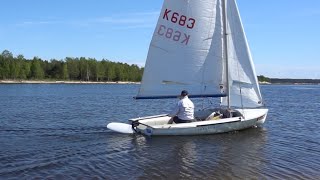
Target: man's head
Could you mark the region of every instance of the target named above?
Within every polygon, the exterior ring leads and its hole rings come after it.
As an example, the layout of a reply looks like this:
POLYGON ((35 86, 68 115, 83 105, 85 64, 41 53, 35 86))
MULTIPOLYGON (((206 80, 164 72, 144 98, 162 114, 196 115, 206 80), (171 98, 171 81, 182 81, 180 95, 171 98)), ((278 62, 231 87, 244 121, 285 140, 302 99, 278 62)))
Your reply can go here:
POLYGON ((184 97, 188 95, 188 91, 186 90, 182 90, 181 92, 181 96, 184 97))

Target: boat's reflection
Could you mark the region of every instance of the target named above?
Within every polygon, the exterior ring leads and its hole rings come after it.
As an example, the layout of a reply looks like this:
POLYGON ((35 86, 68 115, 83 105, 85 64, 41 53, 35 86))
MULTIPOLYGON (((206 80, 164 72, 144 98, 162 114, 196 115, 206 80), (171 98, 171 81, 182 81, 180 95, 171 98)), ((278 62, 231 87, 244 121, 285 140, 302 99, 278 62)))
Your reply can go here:
POLYGON ((182 179, 207 178, 221 179, 242 178, 254 178, 262 176, 263 166, 266 162, 265 157, 265 146, 267 139, 267 132, 262 128, 253 128, 238 132, 204 136, 186 136, 180 137, 176 136, 156 137, 151 138, 139 136, 132 137, 132 143, 134 150, 131 151, 132 155, 131 163, 136 167, 136 175, 140 178, 167 178, 171 179, 176 178, 182 179))

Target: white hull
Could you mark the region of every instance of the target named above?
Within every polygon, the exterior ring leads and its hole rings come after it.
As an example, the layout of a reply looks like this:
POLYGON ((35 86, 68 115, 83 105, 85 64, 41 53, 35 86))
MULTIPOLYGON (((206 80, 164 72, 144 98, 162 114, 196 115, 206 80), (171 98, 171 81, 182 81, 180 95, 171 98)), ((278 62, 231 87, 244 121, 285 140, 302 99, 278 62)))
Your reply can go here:
POLYGON ((143 134, 148 136, 169 135, 197 135, 212 134, 228 132, 250 128, 254 126, 258 126, 264 123, 267 115, 268 109, 241 109, 237 110, 242 113, 244 117, 223 118, 223 119, 216 120, 196 121, 198 122, 175 124, 168 124, 170 117, 163 115, 145 117, 128 120, 131 122, 139 122, 140 124, 136 127, 136 131, 143 134))

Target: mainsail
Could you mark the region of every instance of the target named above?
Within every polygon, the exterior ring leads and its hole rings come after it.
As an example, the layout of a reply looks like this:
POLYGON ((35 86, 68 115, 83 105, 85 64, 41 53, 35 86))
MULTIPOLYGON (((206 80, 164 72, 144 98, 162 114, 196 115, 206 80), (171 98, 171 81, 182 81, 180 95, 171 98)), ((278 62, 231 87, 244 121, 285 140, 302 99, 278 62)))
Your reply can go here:
POLYGON ((147 98, 176 97, 182 89, 187 89, 191 95, 198 96, 212 96, 221 97, 225 95, 224 89, 220 89, 223 82, 222 74, 224 70, 223 65, 222 52, 222 35, 221 5, 219 0, 204 0, 200 1, 180 0, 165 0, 159 18, 150 46, 140 89, 137 98, 147 98))

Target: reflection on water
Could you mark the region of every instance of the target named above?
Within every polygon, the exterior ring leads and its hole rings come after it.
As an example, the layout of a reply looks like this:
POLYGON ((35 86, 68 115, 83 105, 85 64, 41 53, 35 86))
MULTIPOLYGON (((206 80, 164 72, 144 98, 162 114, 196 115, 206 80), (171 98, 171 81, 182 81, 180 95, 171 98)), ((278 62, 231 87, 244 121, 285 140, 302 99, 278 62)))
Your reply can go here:
MULTIPOLYGON (((32 179, 36 178, 67 179, 92 179, 96 178, 105 179, 319 179, 320 144, 319 139, 320 118, 316 115, 320 108, 320 86, 262 86, 261 89, 270 110, 266 123, 263 128, 255 128, 229 133, 213 135, 173 137, 146 137, 139 135, 124 135, 109 131, 106 127, 107 123, 115 121, 124 123, 128 118, 156 114, 161 114, 170 110, 176 99, 164 100, 134 101, 132 98, 138 90, 138 85, 0 85, 0 179, 32 179)), ((196 106, 201 107, 204 102, 194 99, 196 106)))
POLYGON ((266 162, 263 149, 264 145, 266 142, 266 132, 262 129, 259 128, 246 131, 210 136, 175 137, 156 137, 132 140, 138 142, 140 149, 142 144, 144 146, 138 154, 143 153, 139 160, 138 164, 142 170, 140 178, 158 178, 181 179, 196 178, 194 179, 214 178, 218 179, 235 178, 252 178, 256 177, 256 172, 262 170, 264 162, 266 162))

